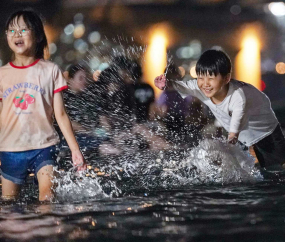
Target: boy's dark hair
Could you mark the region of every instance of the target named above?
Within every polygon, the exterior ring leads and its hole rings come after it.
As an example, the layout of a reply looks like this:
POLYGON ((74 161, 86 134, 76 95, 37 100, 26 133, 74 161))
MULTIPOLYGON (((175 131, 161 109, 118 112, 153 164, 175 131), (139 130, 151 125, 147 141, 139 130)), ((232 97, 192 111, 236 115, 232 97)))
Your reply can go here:
POLYGON ((41 19, 38 14, 31 9, 23 9, 25 10, 20 10, 13 13, 8 19, 6 23, 5 28, 6 32, 8 30, 10 25, 15 23, 22 16, 25 23, 26 23, 27 27, 33 31, 36 44, 35 53, 35 57, 38 59, 44 58, 44 50, 48 45, 46 36, 44 30, 43 24, 41 19))
POLYGON ((217 50, 211 49, 204 52, 199 59, 196 65, 196 71, 197 75, 206 75, 209 73, 210 75, 214 74, 216 77, 219 73, 224 78, 227 74, 231 73, 231 61, 228 55, 224 52, 220 50, 217 50))

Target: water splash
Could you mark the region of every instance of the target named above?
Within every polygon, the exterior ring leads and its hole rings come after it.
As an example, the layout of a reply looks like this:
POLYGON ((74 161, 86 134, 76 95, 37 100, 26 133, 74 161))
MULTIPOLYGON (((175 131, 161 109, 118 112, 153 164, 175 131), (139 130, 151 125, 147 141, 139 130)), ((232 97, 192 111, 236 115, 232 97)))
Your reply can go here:
POLYGON ((102 178, 98 177, 96 173, 92 171, 84 172, 77 172, 72 168, 68 171, 56 170, 57 175, 53 181, 56 185, 55 190, 56 197, 56 201, 61 202, 74 201, 72 202, 83 201, 87 201, 91 199, 97 199, 110 198, 114 196, 118 196, 121 194, 121 190, 117 188, 117 187, 114 181, 110 180, 102 182, 102 178))
POLYGON ((120 196, 131 191, 137 191, 159 189, 175 189, 184 188, 196 184, 223 184, 256 182, 263 179, 259 171, 254 165, 254 159, 249 153, 242 150, 237 146, 229 145, 218 140, 204 140, 195 148, 189 151, 174 150, 171 152, 165 153, 161 152, 157 155, 148 153, 139 153, 110 160, 108 163, 94 164, 96 167, 100 166, 100 173, 92 168, 85 174, 76 175, 73 169, 67 172, 61 170, 56 180, 58 185, 56 189, 56 196, 58 201, 82 201, 90 199, 100 199, 120 196))
MULTIPOLYGON (((92 199, 100 199, 120 196, 135 191, 159 189, 173 189, 190 186, 194 184, 222 184, 242 182, 254 182, 263 178, 254 166, 254 160, 248 153, 243 151, 237 146, 230 145, 219 140, 204 140, 195 148, 164 142, 161 138, 165 132, 161 129, 153 129, 153 125, 146 123, 135 129, 136 119, 132 113, 127 115, 118 112, 119 105, 110 102, 125 98, 118 88, 118 94, 115 99, 109 98, 113 93, 118 75, 111 72, 111 83, 93 88, 87 88, 83 91, 89 96, 89 103, 83 96, 81 101, 77 95, 70 96, 69 103, 76 122, 81 124, 83 130, 87 130, 92 137, 83 138, 82 144, 87 144, 81 147, 91 168, 86 173, 77 175, 73 169, 61 168, 55 181, 57 185, 55 192, 58 201, 82 201, 92 199), (113 153, 102 157, 97 155, 95 151, 100 145, 100 139, 107 139, 113 153), (98 113, 103 116, 108 116, 111 121, 120 123, 112 129, 108 127, 106 120, 98 126, 98 113), (108 113, 103 107, 116 107, 108 113), (144 146, 144 142, 148 143, 151 148, 144 146), (155 148, 153 144, 158 144, 158 139, 161 143, 155 148), (82 104, 77 110, 75 105, 82 104)), ((116 66, 115 71, 120 73, 121 63, 114 61, 116 57, 121 56, 126 58, 122 68, 131 68, 127 58, 144 61, 143 57, 147 46, 136 45, 134 39, 128 40, 120 37, 111 41, 106 39, 101 44, 90 49, 85 59, 86 64, 90 65, 90 60, 99 60, 110 65, 116 66)), ((164 75, 173 63, 173 56, 168 53, 167 64, 164 75)), ((133 79, 132 71, 124 73, 122 80, 133 79)), ((95 61, 98 65, 89 66, 93 72, 101 66, 95 61)), ((63 155, 67 160, 71 158, 63 155)), ((129 82, 129 86, 135 83, 129 82)), ((157 119, 153 122, 159 123, 157 119)))

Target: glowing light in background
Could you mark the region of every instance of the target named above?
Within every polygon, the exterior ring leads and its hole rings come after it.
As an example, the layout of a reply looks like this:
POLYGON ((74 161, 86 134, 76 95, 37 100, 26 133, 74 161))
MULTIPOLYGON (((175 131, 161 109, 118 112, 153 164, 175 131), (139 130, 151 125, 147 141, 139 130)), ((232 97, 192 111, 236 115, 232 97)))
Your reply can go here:
POLYGON ((91 32, 88 37, 89 42, 92 44, 94 44, 100 41, 101 37, 100 33, 96 31, 92 32, 91 32))
POLYGON ((73 24, 69 24, 64 28, 64 32, 66 35, 70 35, 74 32, 74 28, 75 29, 73 24))
POLYGON ((266 89, 266 85, 264 81, 262 79, 261 82, 261 91, 264 91, 266 89))
POLYGON ((79 24, 75 26, 73 34, 75 38, 80 38, 84 35, 85 31, 85 26, 83 24, 79 24))
POLYGON ((44 53, 44 57, 45 59, 49 59, 51 54, 54 54, 51 52, 56 51, 56 50, 53 45, 55 45, 51 43, 57 42, 56 41, 59 35, 59 31, 55 28, 52 26, 48 24, 47 24, 43 26, 46 34, 48 45, 52 44, 50 49, 50 46, 48 46, 48 50, 47 52, 47 48, 44 53))
POLYGON ((150 42, 147 49, 145 56, 144 71, 145 80, 154 88, 155 94, 157 97, 161 92, 159 89, 155 87, 153 81, 155 77, 164 73, 164 69, 166 68, 167 60, 167 46, 168 42, 167 39, 166 32, 163 26, 158 26, 158 27, 154 29, 151 33, 150 42))
POLYGON ((100 61, 97 57, 93 57, 89 62, 89 64, 90 68, 94 71, 97 70, 97 69, 99 66, 101 62, 100 61))
POLYGON ((190 73, 191 77, 196 78, 197 78, 196 67, 197 61, 192 61, 190 64, 190 73))
POLYGON ((57 47, 55 43, 50 43, 49 46, 49 51, 50 55, 52 55, 56 53, 57 49, 57 47))
POLYGON ((82 23, 84 18, 84 15, 82 13, 78 13, 76 14, 75 14, 74 18, 74 22, 77 24, 82 23))
POLYGON ((276 64, 276 68, 275 68, 277 73, 280 74, 285 74, 285 63, 281 62, 280 62, 276 64))
POLYGON ((285 3, 283 2, 273 2, 269 4, 268 7, 272 14, 276 16, 284 16, 285 14, 285 3))
POLYGON ((197 78, 196 69, 195 71, 196 66, 192 66, 190 69, 190 74, 193 78, 197 78))
POLYGON ((251 84, 260 90, 261 90, 261 69, 260 46, 260 42, 257 36, 256 30, 252 27, 248 27, 245 31, 241 46, 241 49, 236 58, 235 63, 236 79, 240 80, 251 84))
POLYGON ((183 66, 180 66, 178 67, 180 72, 181 77, 184 77, 186 72, 183 66))
POLYGON ((179 48, 176 52, 177 57, 181 59, 197 58, 201 55, 202 45, 201 47, 201 42, 198 40, 194 40, 189 43, 189 46, 184 46, 179 48))
POLYGON ((241 7, 238 5, 234 5, 230 8, 230 12, 234 15, 239 15, 241 12, 241 7))
POLYGON ((85 41, 81 39, 77 39, 74 43, 74 48, 77 50, 82 54, 86 53, 88 49, 88 45, 85 41))

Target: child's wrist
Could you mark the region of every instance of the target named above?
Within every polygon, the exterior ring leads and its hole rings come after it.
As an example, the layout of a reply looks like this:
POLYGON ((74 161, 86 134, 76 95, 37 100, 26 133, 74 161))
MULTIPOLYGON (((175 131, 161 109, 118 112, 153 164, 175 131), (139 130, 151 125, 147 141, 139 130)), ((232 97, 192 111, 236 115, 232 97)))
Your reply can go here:
POLYGON ((77 146, 73 147, 70 147, 71 152, 79 152, 77 151, 81 152, 79 146, 75 147, 77 146))

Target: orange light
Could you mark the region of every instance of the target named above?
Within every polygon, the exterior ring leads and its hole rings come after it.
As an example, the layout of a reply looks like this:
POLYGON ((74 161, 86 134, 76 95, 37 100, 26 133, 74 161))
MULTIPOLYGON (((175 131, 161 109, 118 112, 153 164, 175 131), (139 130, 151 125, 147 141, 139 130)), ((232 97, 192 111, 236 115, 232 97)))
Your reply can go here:
POLYGON ((235 63, 235 67, 236 79, 246 82, 251 84, 260 90, 261 90, 261 68, 260 47, 260 43, 256 29, 252 26, 248 26, 245 30, 241 45, 241 49, 236 58, 235 63))
POLYGON ((280 62, 276 64, 276 72, 279 74, 285 74, 285 63, 281 62, 280 62))
POLYGON ((80 38, 84 35, 85 31, 85 26, 82 24, 78 24, 77 26, 76 24, 73 34, 75 38, 80 38))
POLYGON ((197 78, 196 69, 195 71, 196 67, 196 64, 194 67, 193 65, 190 69, 190 74, 193 78, 197 78))
POLYGON ((180 66, 178 67, 180 72, 181 77, 184 77, 186 72, 183 66, 180 66))
POLYGON ((154 86, 154 78, 164 73, 164 69, 166 68, 167 60, 167 49, 168 41, 166 33, 166 29, 165 25, 159 25, 152 29, 151 32, 150 42, 149 44, 145 55, 144 72, 145 80, 152 86, 153 86, 156 96, 158 96, 161 92, 159 89, 154 86))

